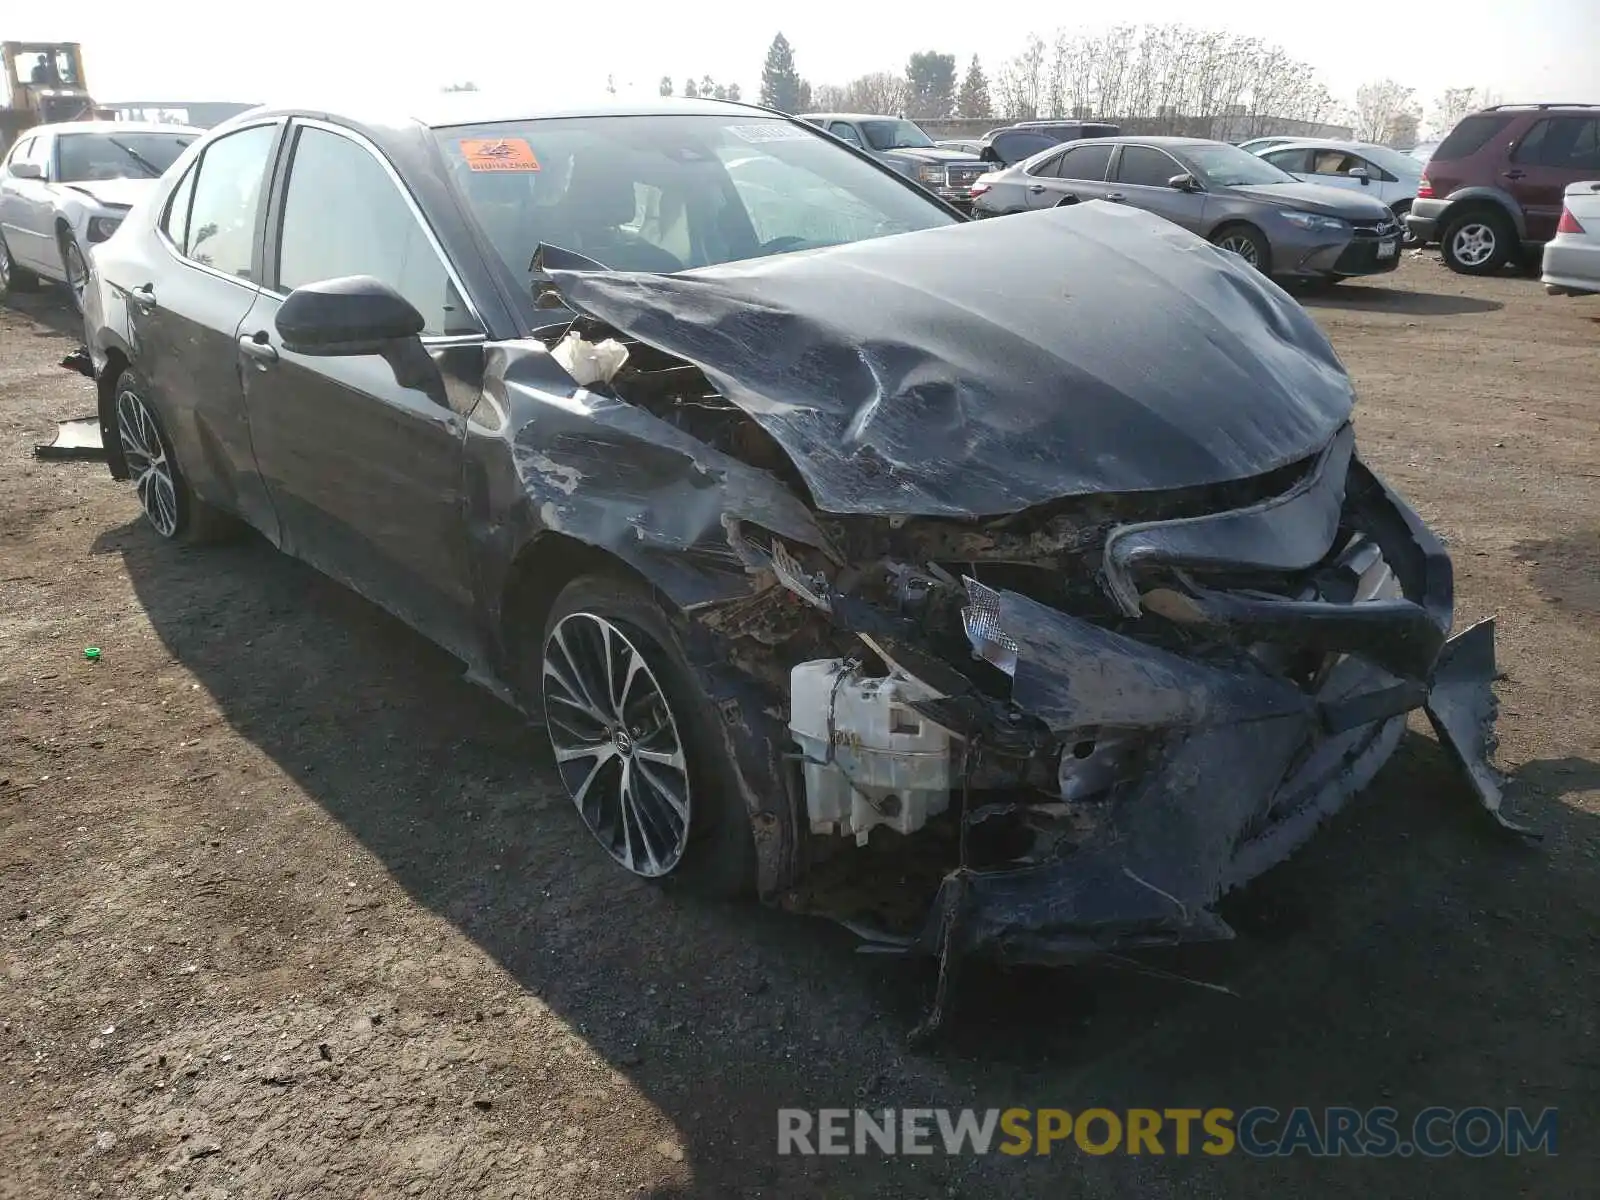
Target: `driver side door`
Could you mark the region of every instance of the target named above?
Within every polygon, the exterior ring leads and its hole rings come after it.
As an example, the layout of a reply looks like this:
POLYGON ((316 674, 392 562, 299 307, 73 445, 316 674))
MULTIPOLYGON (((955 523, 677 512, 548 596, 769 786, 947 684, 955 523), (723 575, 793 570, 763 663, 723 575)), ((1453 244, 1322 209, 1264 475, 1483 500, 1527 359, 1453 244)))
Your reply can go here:
POLYGON ((287 163, 273 184, 263 291, 239 330, 238 349, 256 459, 282 523, 284 548, 378 604, 458 656, 473 662, 482 653, 476 631, 463 502, 463 447, 467 416, 481 394, 484 330, 428 224, 395 169, 370 142, 339 126, 298 119, 289 126, 287 163), (305 284, 354 275, 373 276, 396 290, 424 315, 422 339, 395 345, 393 355, 310 356, 289 350, 274 321, 287 294, 305 284))

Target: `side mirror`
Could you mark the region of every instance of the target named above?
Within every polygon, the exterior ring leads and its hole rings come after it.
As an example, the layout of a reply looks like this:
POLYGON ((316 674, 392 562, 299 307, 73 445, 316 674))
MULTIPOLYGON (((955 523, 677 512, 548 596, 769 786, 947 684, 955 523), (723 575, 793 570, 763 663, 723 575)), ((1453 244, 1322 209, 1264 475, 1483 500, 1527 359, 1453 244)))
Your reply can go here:
POLYGON ((1370 177, 1369 173, 1365 168, 1359 167, 1348 169, 1347 174, 1350 177, 1359 179, 1363 186, 1368 186, 1370 183, 1370 177))
POLYGON ((425 320, 418 310, 389 286, 370 276, 351 276, 316 282, 294 290, 281 304, 274 322, 287 350, 309 356, 331 357, 382 354, 400 342, 417 337, 425 327, 425 320))
POLYGON ((45 171, 43 166, 37 163, 27 162, 13 163, 9 170, 13 178, 44 181, 45 177, 45 171))
POLYGON ((1174 189, 1187 192, 1192 192, 1200 190, 1199 182, 1194 175, 1188 173, 1172 176, 1168 181, 1168 186, 1174 189))
POLYGON ((1003 165, 1003 161, 992 145, 984 145, 979 152, 979 160, 989 163, 995 163, 1003 165))

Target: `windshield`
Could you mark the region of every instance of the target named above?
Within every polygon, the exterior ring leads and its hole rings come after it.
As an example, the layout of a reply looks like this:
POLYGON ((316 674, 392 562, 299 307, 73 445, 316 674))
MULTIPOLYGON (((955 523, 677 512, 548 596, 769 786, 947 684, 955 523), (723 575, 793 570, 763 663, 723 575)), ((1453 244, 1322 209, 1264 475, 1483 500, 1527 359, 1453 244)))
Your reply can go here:
POLYGON ((496 250, 516 276, 529 276, 532 256, 541 243, 572 251, 618 270, 669 272, 953 224, 960 220, 935 200, 803 125, 779 119, 696 114, 565 118, 439 129, 435 132, 459 189, 496 250))
POLYGON ((81 182, 127 178, 155 178, 160 176, 195 138, 194 134, 131 132, 108 134, 66 134, 58 136, 59 182, 81 182))
POLYGON ((870 147, 880 151, 903 148, 928 148, 935 144, 914 122, 898 119, 862 120, 859 124, 870 147))
POLYGON ((1179 147, 1180 152, 1196 166, 1203 182, 1208 185, 1224 187, 1295 183, 1294 177, 1263 159, 1239 147, 1222 143, 1193 146, 1189 145, 1179 147))

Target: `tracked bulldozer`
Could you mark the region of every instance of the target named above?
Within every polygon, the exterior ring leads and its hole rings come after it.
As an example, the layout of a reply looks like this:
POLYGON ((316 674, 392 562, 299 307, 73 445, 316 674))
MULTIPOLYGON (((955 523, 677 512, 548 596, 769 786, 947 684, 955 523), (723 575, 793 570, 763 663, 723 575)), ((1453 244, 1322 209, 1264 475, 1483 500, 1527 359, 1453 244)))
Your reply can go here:
POLYGON ((86 119, 107 119, 113 115, 95 104, 86 84, 79 44, 67 42, 30 42, 0 41, 0 68, 6 89, 0 109, 0 154, 4 153, 22 131, 35 125, 86 119))

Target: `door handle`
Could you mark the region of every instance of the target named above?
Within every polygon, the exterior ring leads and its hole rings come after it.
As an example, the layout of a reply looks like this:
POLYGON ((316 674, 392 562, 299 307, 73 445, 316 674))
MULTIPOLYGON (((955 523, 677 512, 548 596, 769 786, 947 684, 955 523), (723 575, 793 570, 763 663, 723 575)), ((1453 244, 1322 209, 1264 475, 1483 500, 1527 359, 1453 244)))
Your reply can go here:
POLYGON ((1044 185, 1036 184, 1028 186, 1029 193, 1034 194, 1038 194, 1043 193, 1046 189, 1044 185))
POLYGON ((277 351, 266 339, 265 331, 256 335, 241 335, 238 339, 239 348, 242 353, 256 362, 258 370, 265 370, 280 359, 277 351))
POLYGON ((1126 201, 1126 194, 1118 192, 1108 193, 1107 198, 1108 201, 1120 203, 1126 201))
POLYGON ((1503 177, 1508 179, 1515 180, 1523 178, 1526 173, 1519 169, 1514 169, 1503 172, 1503 177))
POLYGON ((130 290, 127 294, 130 301, 142 312, 148 312, 154 310, 157 306, 152 284, 146 284, 141 287, 130 290))

